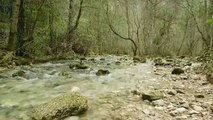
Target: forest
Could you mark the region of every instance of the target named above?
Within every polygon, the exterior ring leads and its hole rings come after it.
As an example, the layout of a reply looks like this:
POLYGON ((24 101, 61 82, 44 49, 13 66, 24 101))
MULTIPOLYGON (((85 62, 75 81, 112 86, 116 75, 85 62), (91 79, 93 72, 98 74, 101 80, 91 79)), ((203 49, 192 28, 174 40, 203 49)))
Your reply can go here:
POLYGON ((213 0, 0 0, 0 120, 155 120, 157 119, 192 120, 196 119, 213 120, 213 79, 213 0))

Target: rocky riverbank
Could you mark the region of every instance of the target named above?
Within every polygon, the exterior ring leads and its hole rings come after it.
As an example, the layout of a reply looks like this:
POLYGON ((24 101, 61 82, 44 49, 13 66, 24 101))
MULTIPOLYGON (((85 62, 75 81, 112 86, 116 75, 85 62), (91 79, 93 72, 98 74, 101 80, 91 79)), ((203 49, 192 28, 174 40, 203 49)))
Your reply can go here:
POLYGON ((209 120, 213 119, 213 85, 206 79, 206 75, 202 71, 202 64, 200 63, 186 58, 182 59, 163 59, 159 58, 155 59, 133 59, 127 56, 98 56, 100 57, 52 62, 30 66, 20 66, 13 69, 1 69, 0 76, 0 103, 0 119, 7 120, 26 120, 31 119, 26 115, 31 109, 41 105, 57 97, 66 93, 77 92, 86 98, 88 102, 88 109, 86 113, 80 116, 76 113, 75 116, 66 118, 66 120, 159 120, 167 119, 176 120, 209 120))

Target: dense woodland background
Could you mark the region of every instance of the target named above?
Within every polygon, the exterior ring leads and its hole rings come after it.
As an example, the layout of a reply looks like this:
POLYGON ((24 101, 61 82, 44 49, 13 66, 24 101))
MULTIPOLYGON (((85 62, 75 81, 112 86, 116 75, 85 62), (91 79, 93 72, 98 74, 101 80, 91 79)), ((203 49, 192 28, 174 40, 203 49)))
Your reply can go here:
POLYGON ((212 22, 213 12, 213 0, 0 0, 0 45, 2 50, 8 50, 13 52, 16 56, 29 57, 44 57, 50 55, 66 57, 77 53, 82 55, 93 54, 125 54, 137 56, 149 55, 154 56, 168 56, 185 55, 192 56, 199 55, 205 51, 210 51, 213 46, 213 26, 212 22))

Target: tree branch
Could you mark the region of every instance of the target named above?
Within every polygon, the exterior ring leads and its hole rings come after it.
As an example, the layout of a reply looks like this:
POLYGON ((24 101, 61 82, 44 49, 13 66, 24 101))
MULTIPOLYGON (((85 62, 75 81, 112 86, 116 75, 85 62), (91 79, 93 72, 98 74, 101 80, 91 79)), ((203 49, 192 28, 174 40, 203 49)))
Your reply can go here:
POLYGON ((80 19, 82 15, 83 4, 84 0, 81 0, 80 5, 80 6, 77 18, 75 24, 75 25, 69 32, 69 34, 76 30, 77 29, 79 25, 80 19))

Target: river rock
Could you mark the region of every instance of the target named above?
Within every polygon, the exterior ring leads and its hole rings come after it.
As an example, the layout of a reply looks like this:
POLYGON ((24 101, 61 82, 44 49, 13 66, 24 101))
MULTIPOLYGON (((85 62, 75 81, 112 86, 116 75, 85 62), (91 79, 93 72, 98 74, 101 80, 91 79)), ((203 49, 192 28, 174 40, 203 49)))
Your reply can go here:
POLYGON ((164 64, 163 60, 161 58, 157 58, 154 60, 155 66, 163 66, 164 64))
POLYGON ((180 68, 174 68, 172 72, 172 74, 179 75, 184 73, 184 70, 180 68))
POLYGON ((97 71, 96 74, 98 76, 102 76, 110 74, 109 70, 103 70, 101 69, 97 71))
POLYGON ((69 117, 63 120, 77 120, 81 119, 77 116, 71 116, 73 117, 69 117))
POLYGON ((115 64, 116 65, 121 65, 121 62, 120 61, 116 61, 115 64))
POLYGON ((103 58, 100 58, 100 61, 105 61, 107 59, 103 58))
POLYGON ((203 111, 203 108, 199 106, 195 105, 192 105, 192 108, 196 111, 200 112, 203 111))
POLYGON ((25 75, 25 71, 21 70, 18 71, 12 74, 12 77, 18 77, 16 76, 23 77, 25 75))
POLYGON ((175 90, 169 90, 167 93, 170 95, 175 96, 177 93, 177 91, 175 90))
POLYGON ((36 120, 61 120, 70 116, 79 115, 80 115, 86 112, 88 108, 87 99, 84 97, 80 95, 73 93, 69 93, 62 95, 55 98, 54 98, 48 102, 40 105, 33 109, 30 113, 31 113, 30 115, 31 119, 36 120))
POLYGON ((176 109, 175 110, 170 112, 170 114, 173 116, 177 116, 175 115, 180 114, 188 111, 186 108, 182 107, 176 109))
POLYGON ((205 98, 205 96, 200 94, 198 95, 193 95, 197 98, 205 98))
POLYGON ((213 105, 209 107, 211 108, 210 109, 212 112, 213 114, 213 105))
POLYGON ((75 64, 70 64, 69 67, 71 69, 88 69, 90 67, 87 65, 82 63, 79 63, 75 64))
POLYGON ((165 105, 165 101, 161 99, 159 100, 153 101, 153 105, 156 106, 164 106, 165 105))
POLYGON ((213 74, 207 74, 206 77, 207 81, 212 84, 213 84, 213 74))
POLYGON ((80 88, 78 87, 72 87, 71 92, 75 93, 79 93, 80 92, 80 88))
POLYGON ((142 93, 142 100, 147 100, 151 102, 154 101, 161 99, 164 97, 162 93, 157 91, 149 93, 148 94, 142 93))
POLYGON ((134 57, 133 59, 134 63, 146 63, 146 58, 134 57))

